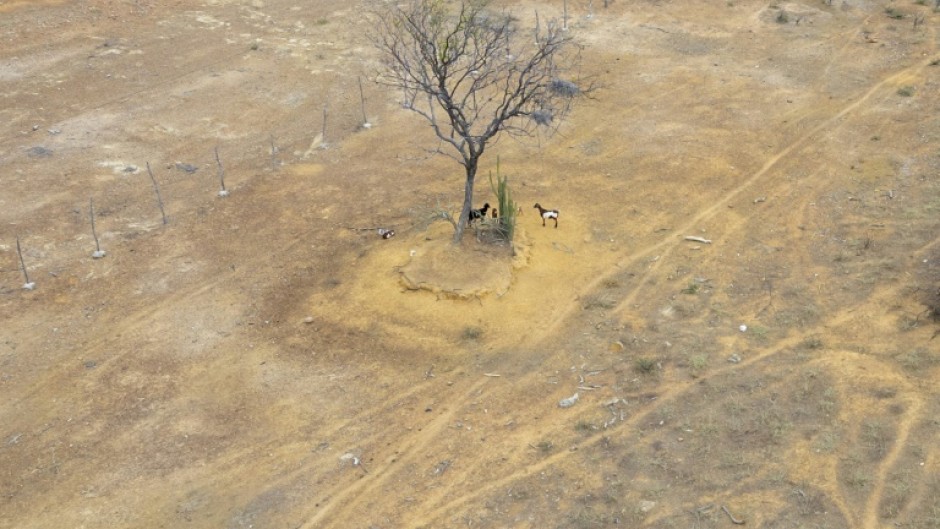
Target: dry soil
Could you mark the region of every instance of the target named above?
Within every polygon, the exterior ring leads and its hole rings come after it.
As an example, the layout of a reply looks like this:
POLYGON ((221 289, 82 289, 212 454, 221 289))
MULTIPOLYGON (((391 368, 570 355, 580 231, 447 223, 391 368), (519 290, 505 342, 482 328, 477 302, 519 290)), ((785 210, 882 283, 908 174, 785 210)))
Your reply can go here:
MULTIPOLYGON (((428 154, 437 145, 427 125, 373 80, 379 61, 367 38, 374 1, 278 0, 183 2, 6 0, 0 8, 0 528, 460 528, 732 527, 732 516, 750 527, 940 528, 940 340, 930 309, 940 283, 940 14, 918 1, 791 1, 568 1, 570 34, 583 46, 581 74, 600 83, 554 135, 500 140, 484 158, 483 176, 500 164, 522 206, 516 255, 470 236, 455 249, 440 211, 457 209, 462 193, 461 168, 450 158, 428 154), (558 228, 542 227, 533 203, 561 210, 558 228), (105 258, 92 260, 89 199, 105 258), (24 290, 15 236, 35 290, 24 290), (216 147, 231 196, 220 199, 216 147), (166 208, 164 225, 147 167, 149 162, 166 208), (378 238, 376 227, 396 229, 393 239, 378 238)), ((562 16, 562 1, 505 2, 524 26, 562 16)), ((484 178, 476 200, 495 202, 484 178)))

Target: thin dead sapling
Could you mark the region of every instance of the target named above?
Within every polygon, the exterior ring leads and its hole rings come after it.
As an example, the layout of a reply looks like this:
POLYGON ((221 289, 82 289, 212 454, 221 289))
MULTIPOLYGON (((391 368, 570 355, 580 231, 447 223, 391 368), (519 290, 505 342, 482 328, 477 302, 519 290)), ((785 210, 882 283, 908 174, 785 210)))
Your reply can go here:
POLYGON ((153 173, 150 165, 148 160, 146 165, 149 175, 152 181, 153 186, 157 199, 159 208, 161 212, 163 224, 165 225, 169 223, 165 212, 164 206, 157 181, 153 173))
POLYGON ((98 259, 102 258, 106 256, 106 251, 102 250, 100 247, 99 239, 96 232, 95 217, 93 198, 90 198, 90 219, 92 232, 96 247, 96 250, 92 254, 93 259, 98 259))

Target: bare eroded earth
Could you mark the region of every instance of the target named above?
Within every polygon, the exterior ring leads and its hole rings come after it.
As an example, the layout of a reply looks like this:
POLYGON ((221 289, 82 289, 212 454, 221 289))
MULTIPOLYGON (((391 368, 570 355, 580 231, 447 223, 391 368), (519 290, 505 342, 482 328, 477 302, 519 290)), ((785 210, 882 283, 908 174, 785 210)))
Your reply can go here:
MULTIPOLYGON (((460 167, 446 157, 427 154, 436 144, 427 126, 372 81, 378 60, 366 37, 373 2, 259 0, 194 2, 0 1, 0 465, 0 527, 459 528, 730 527, 732 516, 751 527, 940 528, 940 340, 928 310, 940 281, 940 74, 936 11, 912 1, 703 2, 657 1, 569 2, 570 32, 584 47, 582 71, 604 87, 580 105, 556 135, 501 141, 489 152, 483 176, 500 162, 523 206, 517 255, 472 240, 453 249, 439 209, 456 209, 462 189, 460 167), (532 203, 560 209, 559 228, 542 227, 532 203), (87 209, 92 197, 104 258, 96 260, 87 209), (34 291, 23 290, 15 241, 18 234, 34 291), (220 199, 214 148, 218 147, 230 196, 220 199), (169 223, 163 224, 146 164, 159 184, 169 223), (394 227, 396 238, 379 239, 373 227, 394 227), (573 407, 557 405, 577 393, 573 407)), ((523 25, 562 15, 562 2, 506 2, 523 25)), ((477 201, 494 200, 483 177, 477 201)))

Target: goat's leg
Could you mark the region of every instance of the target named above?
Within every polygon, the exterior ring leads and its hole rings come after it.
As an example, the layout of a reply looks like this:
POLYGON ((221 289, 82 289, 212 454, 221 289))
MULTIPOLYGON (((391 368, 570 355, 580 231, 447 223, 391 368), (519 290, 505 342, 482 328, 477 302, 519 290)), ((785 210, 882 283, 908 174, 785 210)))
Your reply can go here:
POLYGON ((554 227, 557 228, 558 226, 558 221, 557 217, 554 217, 553 219, 555 223, 554 227))

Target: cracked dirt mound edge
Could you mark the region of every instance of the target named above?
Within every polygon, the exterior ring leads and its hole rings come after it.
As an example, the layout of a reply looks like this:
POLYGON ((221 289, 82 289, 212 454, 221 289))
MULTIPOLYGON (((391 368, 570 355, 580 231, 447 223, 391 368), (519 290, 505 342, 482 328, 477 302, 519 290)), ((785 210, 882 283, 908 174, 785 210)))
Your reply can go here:
POLYGON ((491 295, 502 296, 508 292, 513 282, 514 273, 527 265, 530 252, 525 234, 519 229, 512 245, 482 242, 475 240, 472 233, 468 233, 460 245, 452 244, 446 228, 441 224, 413 247, 409 262, 399 269, 399 280, 406 290, 422 290, 451 299, 466 299, 481 298, 491 295))

